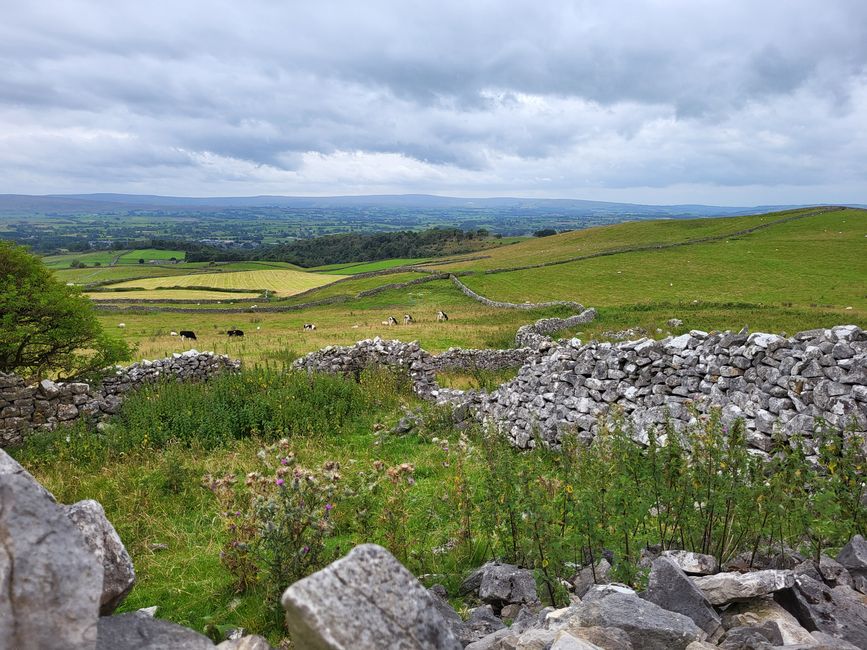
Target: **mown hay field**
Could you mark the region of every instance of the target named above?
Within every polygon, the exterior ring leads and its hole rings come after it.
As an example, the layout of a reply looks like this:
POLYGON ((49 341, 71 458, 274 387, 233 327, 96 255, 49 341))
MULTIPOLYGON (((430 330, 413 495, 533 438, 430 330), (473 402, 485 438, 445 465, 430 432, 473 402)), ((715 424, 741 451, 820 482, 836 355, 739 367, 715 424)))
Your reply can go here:
POLYGON ((308 273, 287 269, 269 269, 263 270, 216 273, 191 274, 172 278, 168 285, 166 280, 157 278, 137 280, 118 284, 115 288, 138 287, 152 290, 162 287, 188 287, 192 286, 219 289, 236 289, 267 290, 279 296, 288 296, 334 282, 339 276, 308 273))
POLYGON ((94 300, 100 301, 123 300, 159 300, 168 302, 180 300, 221 300, 226 301, 257 298, 261 294, 254 292, 224 292, 213 290, 177 289, 157 289, 155 290, 129 291, 113 291, 109 290, 96 292, 86 292, 87 296, 94 300))

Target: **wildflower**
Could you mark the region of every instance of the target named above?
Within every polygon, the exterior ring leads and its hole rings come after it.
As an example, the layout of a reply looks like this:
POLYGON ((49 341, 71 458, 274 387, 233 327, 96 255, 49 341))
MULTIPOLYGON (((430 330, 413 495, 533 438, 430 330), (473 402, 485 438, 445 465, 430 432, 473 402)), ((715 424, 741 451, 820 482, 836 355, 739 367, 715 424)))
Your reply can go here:
POLYGON ((283 478, 277 478, 275 482, 276 484, 277 485, 281 487, 283 486, 285 482, 283 478))
POLYGON ((333 508, 333 504, 329 503, 326 503, 325 508, 326 512, 332 510, 333 508))

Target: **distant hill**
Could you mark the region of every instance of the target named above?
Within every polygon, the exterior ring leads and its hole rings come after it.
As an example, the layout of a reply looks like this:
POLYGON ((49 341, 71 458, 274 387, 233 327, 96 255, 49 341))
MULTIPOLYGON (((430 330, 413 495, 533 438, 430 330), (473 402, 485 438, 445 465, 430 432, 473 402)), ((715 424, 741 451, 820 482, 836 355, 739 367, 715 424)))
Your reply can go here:
POLYGON ((539 213, 548 213, 575 216, 601 216, 610 215, 643 217, 726 216, 762 213, 806 206, 796 205, 741 206, 720 206, 693 204, 675 205, 654 205, 563 199, 545 199, 512 197, 468 198, 415 194, 403 195, 340 196, 322 197, 268 196, 236 197, 181 197, 121 194, 83 194, 38 196, 6 194, 0 196, 0 214, 79 214, 83 211, 96 214, 114 214, 122 212, 147 210, 197 212, 219 209, 245 208, 336 209, 351 210, 355 208, 362 210, 379 207, 393 209, 420 210, 529 210, 539 213))

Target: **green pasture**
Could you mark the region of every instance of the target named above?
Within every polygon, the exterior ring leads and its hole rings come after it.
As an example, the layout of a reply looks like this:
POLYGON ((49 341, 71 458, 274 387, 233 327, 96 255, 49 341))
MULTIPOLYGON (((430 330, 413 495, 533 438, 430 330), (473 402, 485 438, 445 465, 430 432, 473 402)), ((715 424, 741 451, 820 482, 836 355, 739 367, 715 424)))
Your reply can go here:
POLYGON ((176 250, 142 249, 137 249, 124 252, 118 259, 118 264, 138 264, 140 259, 144 259, 146 263, 154 260, 165 261, 167 262, 174 258, 181 261, 185 259, 185 252, 176 250))
POLYGON ((661 250, 617 254, 542 268, 502 273, 473 275, 463 278, 467 285, 489 298, 511 301, 573 300, 595 306, 618 306, 659 302, 680 302, 753 303, 758 305, 817 307, 851 311, 853 317, 863 319, 867 314, 867 211, 848 210, 820 215, 777 225, 745 236, 708 243, 661 250))
POLYGON ((629 222, 575 231, 547 237, 528 239, 518 244, 467 255, 464 258, 484 256, 482 260, 457 261, 437 268, 445 270, 482 270, 513 267, 559 261, 600 252, 638 246, 664 245, 707 237, 714 237, 762 225, 774 221, 815 211, 815 209, 803 209, 762 215, 720 218, 678 219, 629 222))
POLYGON ((325 273, 343 275, 352 275, 383 270, 395 267, 421 263, 429 260, 429 258, 394 258, 396 259, 383 260, 372 262, 366 262, 354 264, 336 264, 313 268, 307 270, 325 273))
POLYGON ((124 252, 122 251, 95 251, 93 252, 71 253, 42 257, 43 263, 48 267, 54 269, 67 269, 75 261, 79 261, 90 267, 97 263, 103 266, 108 266, 124 252))

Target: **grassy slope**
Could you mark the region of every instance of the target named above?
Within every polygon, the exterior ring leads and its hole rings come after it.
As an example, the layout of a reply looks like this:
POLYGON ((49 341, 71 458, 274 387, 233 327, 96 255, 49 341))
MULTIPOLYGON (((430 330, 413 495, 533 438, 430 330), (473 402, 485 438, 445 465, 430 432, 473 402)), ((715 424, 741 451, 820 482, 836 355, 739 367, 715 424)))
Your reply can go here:
POLYGON ((734 232, 768 223, 772 221, 814 211, 805 209, 753 216, 628 222, 576 231, 548 237, 529 239, 518 244, 484 252, 485 260, 459 261, 438 268, 446 270, 481 270, 528 265, 565 260, 575 257, 627 247, 667 244, 734 232))
POLYGON ((856 306, 862 314, 867 306, 864 283, 867 276, 867 211, 850 210, 819 215, 779 225, 747 235, 722 241, 663 250, 618 254, 543 268, 470 277, 466 283, 485 295, 506 300, 533 300, 572 299, 595 305, 624 305, 664 300, 671 301, 713 300, 718 302, 741 301, 768 303, 818 304, 834 307, 856 306))
MULTIPOLYGON (((626 253, 535 269, 464 277, 470 286, 491 297, 516 301, 570 299, 598 309, 601 316, 593 323, 572 332, 586 339, 599 336, 605 331, 640 326, 655 334, 672 317, 684 319, 684 329, 738 329, 747 323, 753 330, 789 332, 849 322, 867 325, 867 239, 867 212, 850 209, 781 224, 738 238, 657 251, 626 253)), ((464 297, 446 281, 436 281, 355 300, 357 292, 386 284, 404 282, 421 277, 417 272, 344 280, 284 301, 293 305, 340 295, 350 298, 343 303, 278 314, 253 313, 233 314, 208 313, 205 304, 197 314, 112 314, 102 317, 112 328, 121 317, 128 325, 123 335, 140 344, 140 355, 151 358, 183 349, 179 341, 167 339, 168 330, 191 327, 205 333, 197 348, 230 353, 253 363, 306 351, 334 343, 344 344, 375 335, 418 340, 434 352, 453 346, 508 346, 518 326, 540 317, 556 314, 557 310, 530 312, 489 309, 464 297), (411 312, 418 322, 410 329, 381 327, 382 319, 411 312), (227 342, 222 333, 235 326, 256 333, 243 342, 227 342), (435 323, 434 314, 442 307, 452 318, 447 324, 435 323), (306 321, 318 324, 315 332, 300 331, 306 321)), ((545 238, 545 246, 561 246, 568 254, 576 236, 593 240, 593 232, 602 234, 602 241, 591 245, 597 249, 608 247, 615 227, 618 246, 643 244, 648 233, 664 230, 669 241, 746 228, 779 215, 744 218, 626 224, 545 238)), ((530 240, 495 252, 517 260, 538 262, 539 240, 530 240)))
POLYGON ((448 281, 440 280, 411 288, 390 290, 362 300, 284 313, 209 313, 204 308, 193 313, 137 313, 105 314, 99 317, 105 326, 115 330, 118 322, 127 323, 122 335, 139 346, 137 357, 153 359, 188 349, 190 344, 169 336, 170 330, 193 329, 199 338, 194 345, 197 349, 226 353, 250 363, 285 359, 331 344, 351 344, 358 340, 378 336, 418 341, 428 350, 441 351, 453 346, 490 347, 510 347, 517 328, 530 320, 566 313, 561 309, 534 310, 529 312, 488 308, 463 296, 448 281), (385 326, 380 323, 391 314, 400 319, 405 312, 411 313, 416 321, 412 326, 385 326), (225 331, 235 328, 243 329, 247 335, 243 340, 227 339, 225 331), (437 309, 443 309, 451 316, 447 324, 436 322, 437 309), (303 323, 317 324, 316 331, 303 331, 303 323))

